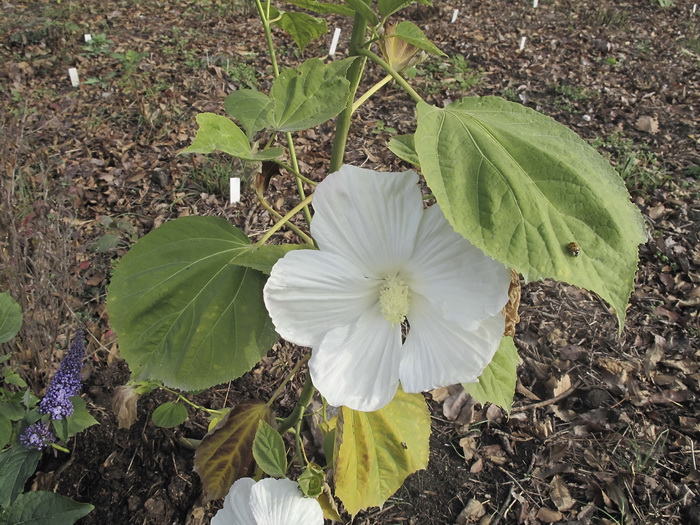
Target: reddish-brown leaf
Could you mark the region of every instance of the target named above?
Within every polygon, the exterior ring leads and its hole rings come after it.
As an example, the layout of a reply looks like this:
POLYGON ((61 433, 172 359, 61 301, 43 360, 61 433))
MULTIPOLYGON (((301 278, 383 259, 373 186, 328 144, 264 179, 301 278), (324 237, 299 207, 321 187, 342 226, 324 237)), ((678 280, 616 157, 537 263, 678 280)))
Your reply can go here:
POLYGON ((252 448, 259 421, 264 420, 271 422, 271 408, 260 401, 252 400, 242 402, 227 414, 221 422, 210 432, 204 437, 195 454, 194 469, 202 480, 205 497, 209 500, 222 498, 226 495, 235 480, 249 475, 254 462, 252 448))

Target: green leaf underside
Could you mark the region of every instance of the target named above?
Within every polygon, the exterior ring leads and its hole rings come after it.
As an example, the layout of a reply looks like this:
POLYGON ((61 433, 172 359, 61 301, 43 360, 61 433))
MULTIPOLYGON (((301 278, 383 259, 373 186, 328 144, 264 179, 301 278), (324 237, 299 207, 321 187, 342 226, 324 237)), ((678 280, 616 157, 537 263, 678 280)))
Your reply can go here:
POLYGON ((151 418, 155 425, 164 428, 173 428, 185 422, 188 416, 187 409, 182 404, 173 402, 166 402, 157 407, 154 411, 151 418))
POLYGON ((182 150, 182 153, 198 153, 207 154, 217 151, 221 151, 230 155, 244 160, 255 161, 271 160, 281 156, 284 150, 280 148, 271 148, 257 152, 252 151, 248 139, 242 130, 232 121, 226 117, 211 113, 200 113, 196 117, 199 128, 191 146, 182 150))
POLYGON ((418 167, 420 163, 415 149, 414 134, 408 134, 406 135, 400 135, 392 137, 389 142, 388 147, 396 156, 405 161, 418 167))
POLYGON ((407 394, 399 390, 393 401, 383 409, 373 412, 358 412, 342 406, 336 442, 335 469, 336 495, 340 498, 348 512, 354 515, 364 508, 381 505, 401 486, 408 475, 427 466, 429 451, 430 416, 422 394, 407 394))
POLYGON ((432 2, 429 0, 421 0, 417 1, 413 0, 378 0, 378 10, 382 17, 385 18, 404 8, 414 4, 420 4, 432 6, 432 2))
POLYGON ((366 3, 362 0, 345 0, 345 3, 350 7, 359 15, 367 21, 369 25, 375 26, 378 24, 379 20, 377 16, 366 3))
POLYGON ((519 357, 512 337, 504 336, 501 340, 499 347, 491 362, 481 374, 476 382, 463 384, 466 391, 480 403, 492 403, 500 407, 510 415, 515 390, 517 377, 516 370, 519 361, 519 357))
POLYGON ((0 453, 0 507, 7 507, 23 492, 24 486, 29 477, 34 474, 42 453, 36 450, 30 450, 20 445, 16 445, 0 453))
POLYGON ((526 280, 553 278, 596 292, 615 309, 621 329, 637 266, 637 246, 646 239, 640 211, 632 203, 621 179, 610 165, 591 147, 570 130, 552 119, 523 106, 495 97, 469 97, 442 109, 419 102, 415 145, 425 179, 448 220, 455 230, 489 255, 523 274, 526 280), (571 242, 577 242, 581 249, 581 255, 575 258, 566 247, 571 242))
POLYGON ((285 12, 273 23, 291 35, 300 50, 303 50, 312 41, 318 38, 327 32, 328 28, 326 21, 301 12, 285 12))
POLYGON ((248 140, 252 139, 255 133, 267 127, 271 126, 269 119, 269 114, 272 108, 272 101, 267 95, 261 92, 249 89, 240 89, 228 95, 225 100, 224 105, 225 111, 232 117, 239 121, 246 131, 248 140))
POLYGON ((252 400, 242 402, 227 414, 221 422, 210 432, 205 436, 196 450, 194 468, 202 480, 205 495, 209 500, 222 498, 227 494, 234 481, 249 475, 253 464, 253 445, 260 420, 270 421, 272 413, 270 407, 259 401, 252 400))
POLYGON ((20 494, 8 512, 7 516, 2 516, 8 524, 17 525, 71 525, 89 513, 94 509, 93 505, 86 503, 78 503, 67 497, 49 491, 37 491, 20 494))
POLYGON ((264 420, 260 420, 258 426, 255 437, 252 450, 254 459, 259 467, 268 475, 279 478, 285 477, 287 466, 286 448, 282 436, 264 420))
POLYGON ((229 262, 252 249, 244 233, 219 217, 184 217, 164 224, 138 241, 116 267, 108 293, 107 305, 111 323, 119 337, 120 351, 133 373, 135 380, 155 380, 182 390, 204 389, 239 377, 252 368, 278 338, 264 305, 262 291, 266 278, 261 272, 229 262))
POLYGON ((320 2, 313 0, 288 0, 288 3, 308 10, 320 14, 327 14, 332 13, 350 17, 354 16, 354 11, 346 6, 337 4, 320 2))
POLYGON ((325 65, 321 60, 314 58, 306 61, 298 67, 283 71, 274 82, 270 94, 273 104, 273 109, 270 118, 274 130, 288 132, 307 129, 323 123, 339 114, 345 107, 350 87, 345 74, 353 59, 345 59, 325 65))
POLYGON ((9 341, 20 331, 22 323, 22 313, 20 305, 11 297, 8 292, 0 293, 0 344, 9 341))
POLYGON ((410 21, 403 21, 398 24, 395 29, 395 36, 400 39, 410 44, 431 54, 439 56, 448 56, 438 48, 428 39, 420 28, 410 21))

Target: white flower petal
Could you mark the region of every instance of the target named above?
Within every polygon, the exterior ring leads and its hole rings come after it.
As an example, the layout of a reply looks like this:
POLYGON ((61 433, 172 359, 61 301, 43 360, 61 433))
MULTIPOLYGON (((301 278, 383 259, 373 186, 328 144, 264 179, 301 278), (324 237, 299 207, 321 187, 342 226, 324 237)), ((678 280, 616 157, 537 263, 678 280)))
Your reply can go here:
POLYGON ((337 255, 313 250, 300 250, 290 252, 275 264, 264 288, 264 300, 276 329, 283 338, 293 343, 303 346, 314 346, 331 329, 351 323, 377 302, 381 281, 367 279, 360 270, 347 260, 337 255))
POLYGON ((367 277, 384 278, 388 272, 395 272, 403 261, 407 260, 413 249, 416 234, 422 213, 422 200, 420 191, 417 185, 418 177, 412 170, 402 173, 383 173, 345 165, 337 172, 331 174, 316 188, 313 204, 315 213, 311 226, 311 231, 321 250, 341 255, 352 259, 358 267, 365 269, 367 277))
POLYGON ((427 299, 418 296, 414 302, 409 332, 403 348, 400 366, 400 379, 402 387, 406 392, 413 393, 464 382, 474 382, 492 359, 499 345, 504 329, 505 317, 500 313, 482 320, 475 329, 467 329, 453 322, 444 320, 427 299))
POLYGON ((324 525, 323 510, 317 500, 305 497, 300 490, 297 483, 287 479, 266 478, 258 482, 251 490, 250 507, 258 525, 324 525))
MULTIPOLYGON (((479 321, 499 312, 507 302, 510 279, 510 272, 504 265, 490 258, 456 232, 445 218, 439 206, 435 205, 424 211, 418 232, 414 251, 402 274, 414 292, 428 298, 439 310, 444 319, 455 321, 464 326, 476 327, 479 321)), ((413 327, 413 319, 409 316, 409 321, 413 327)))
POLYGON ((233 484, 223 502, 223 506, 211 520, 211 525, 257 525, 256 520, 252 513, 250 508, 251 490, 255 483, 254 479, 248 478, 243 478, 238 480, 233 484))
POLYGON ((320 345, 313 350, 309 365, 312 379, 316 387, 331 405, 348 407, 355 410, 372 411, 380 409, 392 400, 398 388, 399 363, 401 347, 401 332, 400 325, 392 326, 380 313, 379 306, 375 305, 370 309, 356 322, 329 332, 320 345))

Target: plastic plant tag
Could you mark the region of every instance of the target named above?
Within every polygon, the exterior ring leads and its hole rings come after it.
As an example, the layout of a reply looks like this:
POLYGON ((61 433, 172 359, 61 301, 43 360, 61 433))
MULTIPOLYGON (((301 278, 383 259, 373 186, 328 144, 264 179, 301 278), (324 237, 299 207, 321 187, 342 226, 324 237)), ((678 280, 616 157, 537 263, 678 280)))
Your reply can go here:
POLYGON ((89 34, 84 34, 84 39, 86 43, 92 41, 92 37, 91 34, 87 33, 89 34))
POLYGON ((230 180, 230 201, 232 204, 240 201, 240 177, 231 177, 230 180))
POLYGON ((71 84, 74 88, 79 86, 79 78, 78 73, 76 68, 69 68, 68 72, 70 78, 71 84))
POLYGON ((526 41, 526 37, 524 36, 520 38, 519 49, 521 51, 524 49, 526 41))
POLYGON ((334 56, 337 48, 337 45, 339 40, 341 29, 337 27, 336 27, 333 35, 331 45, 329 51, 329 56, 334 56))
POLYGON ((452 17, 450 23, 454 23, 455 22, 457 18, 459 13, 459 9, 454 9, 452 15, 452 17))
POLYGON ((533 0, 533 4, 532 6, 533 8, 537 8, 538 6, 538 0, 533 0))

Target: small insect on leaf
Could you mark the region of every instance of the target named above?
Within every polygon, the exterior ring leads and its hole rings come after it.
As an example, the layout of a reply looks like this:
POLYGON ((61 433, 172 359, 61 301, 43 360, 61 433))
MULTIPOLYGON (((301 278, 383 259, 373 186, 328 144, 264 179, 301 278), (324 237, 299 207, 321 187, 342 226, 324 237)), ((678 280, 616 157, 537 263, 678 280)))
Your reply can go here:
POLYGON ((571 242, 567 245, 567 249, 572 256, 576 257, 580 255, 580 250, 581 252, 580 246, 575 242, 571 242))

